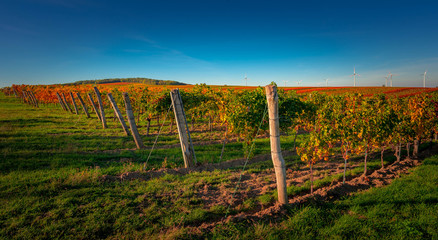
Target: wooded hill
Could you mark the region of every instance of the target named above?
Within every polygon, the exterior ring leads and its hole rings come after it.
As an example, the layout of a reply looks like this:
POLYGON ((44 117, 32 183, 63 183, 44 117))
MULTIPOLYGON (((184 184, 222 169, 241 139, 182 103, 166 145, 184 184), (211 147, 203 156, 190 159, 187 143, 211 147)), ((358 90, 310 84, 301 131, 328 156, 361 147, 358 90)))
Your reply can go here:
POLYGON ((67 83, 64 85, 70 85, 91 84, 96 84, 115 83, 121 82, 132 83, 141 83, 149 85, 187 85, 187 84, 171 80, 161 80, 146 78, 112 78, 108 79, 90 80, 85 80, 77 81, 73 83, 67 83))

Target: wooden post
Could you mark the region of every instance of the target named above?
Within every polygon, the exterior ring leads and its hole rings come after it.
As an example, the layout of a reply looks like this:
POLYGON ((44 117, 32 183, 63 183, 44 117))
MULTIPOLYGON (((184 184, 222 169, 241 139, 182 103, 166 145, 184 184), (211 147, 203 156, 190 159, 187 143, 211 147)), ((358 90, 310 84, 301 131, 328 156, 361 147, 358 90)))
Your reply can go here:
POLYGON ((28 101, 27 92, 23 90, 22 92, 23 96, 23 101, 24 103, 28 103, 28 101))
POLYGON ((92 96, 91 93, 87 93, 89 94, 87 95, 90 102, 96 114, 98 119, 100 120, 98 121, 101 121, 101 117, 100 116, 99 111, 98 111, 92 96))
POLYGON ((79 99, 80 102, 87 117, 88 118, 90 118, 90 116, 88 112, 88 110, 82 98, 81 99, 81 95, 77 92, 76 94, 78 99, 79 99))
POLYGON ((223 155, 225 146, 227 139, 228 124, 226 124, 225 129, 224 135, 223 144, 220 157, 220 161, 218 162, 222 162, 223 155))
POLYGON ((75 114, 78 115, 79 113, 78 114, 78 109, 76 103, 72 92, 69 93, 72 100, 73 105, 75 110, 75 114))
POLYGON ((183 104, 180 96, 179 89, 173 89, 170 93, 173 107, 175 116, 176 123, 178 130, 184 162, 186 168, 195 166, 196 162, 196 158, 190 135, 189 129, 187 125, 186 116, 185 116, 183 104))
POLYGON ((37 107, 36 103, 32 95, 31 91, 26 91, 29 99, 30 104, 35 107, 37 107))
POLYGON ((127 136, 129 135, 129 132, 125 122, 121 113, 111 93, 108 93, 108 98, 113 108, 115 113, 121 124, 124 131, 127 136))
POLYGON ((56 95, 62 108, 66 111, 68 111, 65 105, 64 104, 62 99, 58 92, 56 92, 56 95))
POLYGON ((36 107, 39 108, 38 100, 37 99, 32 91, 30 91, 30 94, 33 100, 36 107))
POLYGON ((24 91, 25 98, 27 103, 31 105, 32 105, 32 102, 30 97, 28 91, 24 91))
POLYGON ((135 120, 130 101, 128 93, 124 92, 123 95, 128 121, 130 125, 131 132, 138 149, 144 148, 144 146, 141 138, 140 137, 136 124, 135 125, 135 120))
POLYGON ((28 104, 31 104, 29 96, 29 93, 27 91, 23 91, 24 98, 24 102, 28 104))
POLYGON ((12 87, 15 97, 18 98, 18 95, 14 87, 13 89, 12 87))
POLYGON ((280 204, 288 204, 287 192, 285 163, 281 153, 280 138, 279 122, 278 111, 278 98, 277 89, 275 85, 267 85, 265 88, 268 105, 269 117, 270 140, 271 150, 271 155, 276 175, 277 188, 278 192, 278 200, 280 204))
POLYGON ((96 94, 100 110, 100 114, 102 123, 102 125, 104 129, 107 128, 106 120, 105 117, 104 108, 100 92, 97 87, 94 87, 94 90, 96 94))
POLYGON ((213 128, 212 125, 212 117, 210 112, 209 114, 209 129, 211 133, 213 128))
POLYGON ((413 158, 418 158, 419 145, 420 141, 417 139, 415 139, 414 142, 414 146, 412 156, 413 154, 413 158))
POLYGON ((65 105, 66 105, 70 112, 73 112, 67 101, 64 93, 62 93, 62 97, 65 105))
POLYGON ((25 102, 29 104, 31 104, 31 102, 29 96, 28 91, 23 91, 25 98, 25 102))

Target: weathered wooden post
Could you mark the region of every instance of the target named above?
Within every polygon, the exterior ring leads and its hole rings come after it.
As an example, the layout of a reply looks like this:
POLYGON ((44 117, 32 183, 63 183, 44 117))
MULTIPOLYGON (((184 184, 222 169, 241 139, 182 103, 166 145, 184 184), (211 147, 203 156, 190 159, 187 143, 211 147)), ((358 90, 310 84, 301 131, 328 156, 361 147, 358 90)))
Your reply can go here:
POLYGON ((123 95, 128 121, 130 125, 131 132, 138 149, 144 148, 144 146, 141 138, 140 137, 135 121, 134 115, 132 109, 128 93, 124 92, 123 95))
POLYGON ((62 99, 58 92, 56 92, 56 95, 62 108, 66 111, 68 111, 65 105, 64 104, 62 99))
POLYGON ((29 91, 24 91, 26 98, 27 103, 31 105, 33 105, 33 103, 29 93, 29 91))
POLYGON ((94 87, 94 90, 96 94, 100 110, 100 114, 102 123, 104 129, 107 128, 106 120, 105 117, 104 108, 100 92, 97 87, 94 87))
POLYGON ((72 100, 73 105, 75 110, 75 114, 78 115, 79 113, 78 114, 78 109, 76 103, 76 101, 75 100, 72 92, 69 93, 72 100))
POLYGON ((108 93, 108 98, 113 108, 115 113, 121 124, 124 131, 127 136, 129 135, 129 132, 125 122, 121 113, 111 93, 108 93))
POLYGON ((27 91, 27 94, 31 105, 34 105, 32 106, 37 107, 37 105, 34 98, 33 99, 32 92, 31 91, 27 91))
POLYGON ((33 99, 34 103, 37 108, 39 108, 39 104, 37 99, 32 91, 30 91, 31 96, 33 99))
POLYGON ((101 121, 101 117, 100 116, 99 111, 98 111, 93 98, 91 94, 92 93, 88 93, 87 95, 90 102, 96 114, 99 121, 101 121))
POLYGON ((418 158, 418 154, 419 150, 420 141, 419 139, 415 139, 414 142, 414 146, 412 156, 413 154, 413 158, 418 158))
POLYGON ((21 90, 21 101, 24 103, 26 103, 26 93, 24 92, 27 92, 23 90, 22 92, 21 90))
POLYGON ((20 95, 21 101, 21 103, 25 103, 25 98, 24 91, 22 91, 20 95))
POLYGON ((179 89, 173 89, 170 93, 176 121, 177 126, 183 155, 184 163, 186 168, 195 166, 196 162, 196 158, 187 123, 183 105, 182 101, 180 96, 179 89))
POLYGON ((275 85, 267 85, 265 88, 268 105, 269 119, 270 139, 271 151, 271 155, 276 175, 277 188, 278 194, 278 200, 280 204, 288 204, 287 192, 285 163, 281 153, 280 138, 279 124, 278 109, 278 98, 277 89, 275 85))
POLYGON ((73 112, 67 101, 64 93, 62 93, 62 98, 64 102, 65 106, 66 105, 70 112, 73 112))
POLYGON ((80 94, 77 92, 76 94, 78 99, 79 99, 80 102, 87 117, 88 118, 90 118, 90 116, 87 108, 80 94))
POLYGON ((30 103, 28 102, 29 100, 28 101, 27 91, 22 90, 24 91, 22 91, 23 97, 23 102, 26 103, 30 103))

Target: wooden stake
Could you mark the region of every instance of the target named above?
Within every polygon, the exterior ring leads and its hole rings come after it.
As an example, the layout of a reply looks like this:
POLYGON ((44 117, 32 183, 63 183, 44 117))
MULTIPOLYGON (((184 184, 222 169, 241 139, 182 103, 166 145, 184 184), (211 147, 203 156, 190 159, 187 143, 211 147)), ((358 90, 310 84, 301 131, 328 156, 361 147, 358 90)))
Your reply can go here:
POLYGON ((221 149, 220 161, 218 162, 222 162, 223 155, 225 146, 227 139, 228 123, 225 127, 224 137, 223 142, 222 151, 221 149))
POLYGON ((70 112, 73 112, 67 101, 64 93, 62 93, 62 97, 65 105, 66 105, 70 112))
POLYGON ((124 131, 127 136, 129 135, 129 132, 125 122, 121 113, 111 93, 108 93, 108 98, 113 108, 115 113, 121 124, 124 131))
POLYGON ((385 149, 384 145, 381 149, 381 166, 382 170, 384 167, 383 154, 385 150, 385 149))
POLYGON ((287 204, 288 202, 286 184, 286 173, 284 160, 282 156, 280 142, 279 118, 278 115, 278 98, 277 89, 275 85, 267 85, 265 88, 268 105, 269 117, 270 140, 271 150, 271 155, 276 175, 277 188, 278 194, 278 200, 280 204, 287 204))
POLYGON ((102 100, 100 92, 97 87, 94 87, 94 90, 96 94, 100 110, 100 114, 103 128, 106 129, 107 127, 105 116, 103 103, 102 100))
POLYGON ((79 113, 78 114, 78 109, 76 103, 72 92, 70 92, 70 96, 72 100, 73 105, 75 110, 75 114, 78 115, 79 113))
POLYGON ((412 156, 413 154, 413 158, 418 158, 419 145, 420 141, 417 139, 415 139, 414 142, 414 146, 412 156))
POLYGON ((186 168, 195 166, 196 162, 195 154, 190 135, 189 129, 187 125, 186 117, 185 116, 183 104, 180 96, 179 89, 173 89, 170 93, 173 107, 175 116, 176 123, 178 130, 184 162, 186 168))
POLYGON ((144 146, 141 138, 137 129, 137 127, 135 123, 135 119, 130 102, 129 96, 128 93, 124 92, 123 95, 128 121, 130 125, 130 129, 138 149, 144 148, 144 146))
POLYGON ((37 107, 37 105, 34 98, 33 97, 31 91, 27 91, 27 96, 28 94, 29 101, 32 106, 37 107))
POLYGON ((62 99, 58 92, 56 92, 56 95, 62 108, 66 111, 68 111, 65 105, 64 104, 62 99))
POLYGON ((31 99, 29 95, 29 92, 28 91, 24 91, 26 102, 31 105, 32 105, 32 103, 31 99))
POLYGON ((23 96, 23 102, 25 103, 29 103, 28 96, 27 95, 27 91, 24 91, 22 92, 23 96))
POLYGON ((313 194, 313 163, 312 161, 309 163, 310 167, 310 174, 311 190, 311 194, 313 194))
POLYGON ((88 93, 87 95, 90 102, 96 114, 98 119, 100 120, 98 121, 101 121, 101 117, 100 116, 99 111, 98 111, 93 98, 91 94, 92 93, 88 93))
POLYGON ((32 91, 30 91, 30 94, 33 100, 36 107, 39 108, 38 100, 37 99, 32 91))
POLYGON ((81 95, 77 92, 76 94, 78 99, 79 99, 80 102, 87 117, 88 118, 90 118, 90 116, 87 108, 82 98, 81 99, 81 95))

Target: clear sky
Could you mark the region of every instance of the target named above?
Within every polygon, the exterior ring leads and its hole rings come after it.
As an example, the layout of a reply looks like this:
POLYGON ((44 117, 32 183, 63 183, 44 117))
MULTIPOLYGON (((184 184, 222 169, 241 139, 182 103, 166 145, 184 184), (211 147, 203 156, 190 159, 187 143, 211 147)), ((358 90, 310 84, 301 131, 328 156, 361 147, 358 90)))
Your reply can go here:
POLYGON ((314 1, 310 0, 290 1, 250 1, 228 0, 179 1, 159 0, 130 1, 94 0, 0 0, 0 87, 16 84, 52 84, 94 79, 125 77, 145 77, 167 80, 174 80, 192 84, 201 83, 216 85, 245 85, 245 72, 248 77, 248 85, 263 86, 273 81, 282 86, 296 86, 301 79, 301 86, 312 86, 325 85, 325 78, 330 86, 353 86, 353 66, 360 75, 357 79, 357 86, 380 86, 386 82, 384 78, 390 70, 394 75, 393 86, 422 86, 422 73, 427 70, 427 87, 438 86, 438 1, 433 0, 399 1, 314 1))

